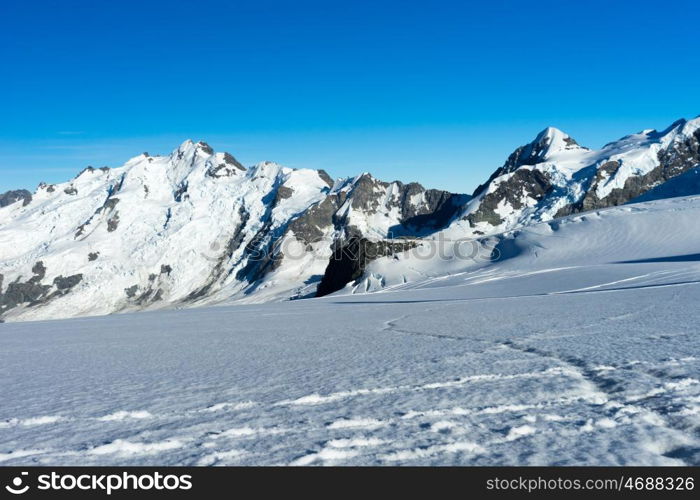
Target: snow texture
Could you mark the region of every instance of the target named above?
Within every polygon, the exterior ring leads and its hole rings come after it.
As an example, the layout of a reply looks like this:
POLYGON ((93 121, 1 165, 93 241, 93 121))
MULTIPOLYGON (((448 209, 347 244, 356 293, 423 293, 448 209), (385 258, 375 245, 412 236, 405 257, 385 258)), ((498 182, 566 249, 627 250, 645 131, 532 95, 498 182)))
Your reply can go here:
MULTIPOLYGON (((199 465, 418 465, 669 465, 700 464, 700 348, 697 307, 700 296, 700 197, 684 197, 625 206, 576 215, 486 237, 485 244, 499 251, 499 260, 479 262, 410 256, 379 259, 369 267, 386 282, 378 293, 352 293, 352 287, 323 298, 287 302, 155 311, 52 321, 6 323, 0 326, 0 465, 120 464, 199 465)), ((307 180, 309 201, 322 189, 310 174, 307 180)), ((151 242, 145 242, 138 255, 158 255, 151 242)), ((92 176, 114 175, 93 172, 78 187, 90 190, 92 176)), ((203 228, 214 223, 205 212, 186 215, 203 218, 203 228)), ((260 168, 276 178, 278 166, 260 168)), ((130 184, 122 197, 143 188, 130 184)), ((186 174, 172 171, 174 183, 186 174)))

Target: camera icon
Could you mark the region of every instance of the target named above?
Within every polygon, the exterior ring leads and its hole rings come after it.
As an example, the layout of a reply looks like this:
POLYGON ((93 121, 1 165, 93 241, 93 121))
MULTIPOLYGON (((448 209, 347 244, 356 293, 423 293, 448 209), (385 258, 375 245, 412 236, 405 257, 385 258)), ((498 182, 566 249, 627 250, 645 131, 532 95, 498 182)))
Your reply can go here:
POLYGON ((25 485, 22 488, 23 480, 23 476, 27 476, 29 472, 21 472, 19 476, 15 477, 12 481, 12 485, 6 485, 5 487, 7 491, 13 494, 18 495, 23 494, 29 490, 29 485, 25 485))

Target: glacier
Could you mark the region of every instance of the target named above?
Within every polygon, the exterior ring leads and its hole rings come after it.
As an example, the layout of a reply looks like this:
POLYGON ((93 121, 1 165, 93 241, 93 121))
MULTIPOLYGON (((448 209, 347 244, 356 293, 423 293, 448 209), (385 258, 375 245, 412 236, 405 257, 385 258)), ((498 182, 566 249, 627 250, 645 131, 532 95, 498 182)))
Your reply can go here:
MULTIPOLYGON (((483 235, 489 249, 498 250, 497 260, 427 259, 410 252, 375 259, 358 282, 322 298, 258 304, 223 305, 126 313, 109 316, 5 323, 0 326, 0 465, 700 465, 700 348, 697 307, 700 296, 700 196, 649 201, 583 212, 483 235)), ((309 174, 309 200, 324 187, 309 174)))

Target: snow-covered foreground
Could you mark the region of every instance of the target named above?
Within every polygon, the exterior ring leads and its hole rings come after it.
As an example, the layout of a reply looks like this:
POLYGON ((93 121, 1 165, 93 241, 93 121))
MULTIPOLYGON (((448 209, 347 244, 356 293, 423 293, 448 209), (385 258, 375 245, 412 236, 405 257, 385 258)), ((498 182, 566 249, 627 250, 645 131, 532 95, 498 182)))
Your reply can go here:
MULTIPOLYGON (((700 346, 698 308, 700 297, 700 198, 681 198, 587 214, 522 230, 507 246, 504 261, 377 292, 280 303, 138 313, 105 317, 0 325, 0 464, 299 464, 471 464, 475 465, 596 464, 700 464, 700 346)), ((389 261, 374 266, 392 276, 389 261)))

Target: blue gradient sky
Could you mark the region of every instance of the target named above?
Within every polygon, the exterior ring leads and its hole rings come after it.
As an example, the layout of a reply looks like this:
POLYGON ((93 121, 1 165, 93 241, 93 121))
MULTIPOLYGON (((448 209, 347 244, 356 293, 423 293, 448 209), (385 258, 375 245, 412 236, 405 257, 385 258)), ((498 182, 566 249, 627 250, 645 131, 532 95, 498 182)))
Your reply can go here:
POLYGON ((700 114, 700 52, 697 31, 698 1, 648 2, 491 1, 487 2, 294 1, 100 2, 2 1, 0 38, 2 110, 0 114, 0 190, 25 187, 33 190, 39 181, 66 181, 87 164, 117 166, 140 152, 166 154, 186 138, 207 140, 216 150, 228 150, 246 164, 270 159, 293 167, 324 168, 336 177, 367 170, 384 179, 416 180, 428 186, 470 193, 516 146, 529 141, 548 124, 561 128, 587 146, 594 147, 644 128, 664 128, 676 119, 700 114))

